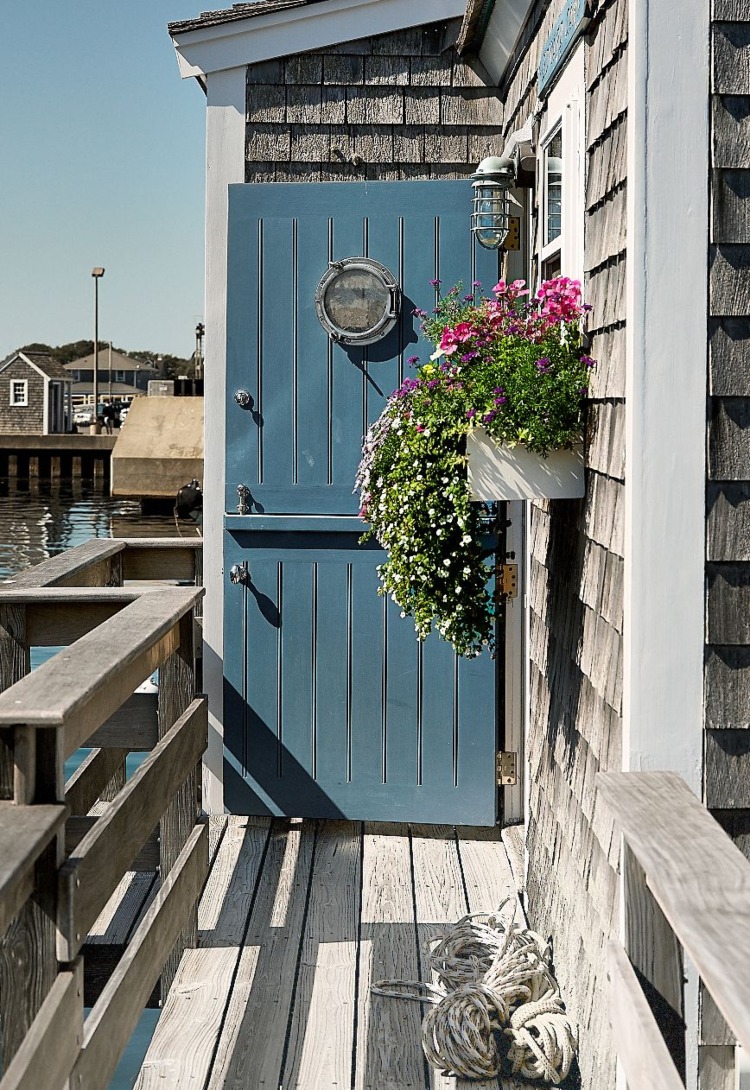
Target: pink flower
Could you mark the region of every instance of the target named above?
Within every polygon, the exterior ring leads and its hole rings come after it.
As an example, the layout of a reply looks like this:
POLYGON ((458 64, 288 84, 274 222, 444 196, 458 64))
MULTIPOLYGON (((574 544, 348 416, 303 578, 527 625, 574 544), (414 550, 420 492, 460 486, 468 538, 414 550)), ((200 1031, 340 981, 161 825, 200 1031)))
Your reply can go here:
POLYGON ((454 335, 458 342, 464 342, 468 340, 473 336, 475 331, 469 323, 465 322, 461 322, 453 330, 454 335))
POLYGON ((454 332, 450 327, 446 327, 443 331, 439 347, 446 355, 448 355, 456 351, 459 342, 454 332))
POLYGON ((507 285, 505 280, 501 279, 495 286, 492 290, 495 295, 504 295, 507 290, 507 285))

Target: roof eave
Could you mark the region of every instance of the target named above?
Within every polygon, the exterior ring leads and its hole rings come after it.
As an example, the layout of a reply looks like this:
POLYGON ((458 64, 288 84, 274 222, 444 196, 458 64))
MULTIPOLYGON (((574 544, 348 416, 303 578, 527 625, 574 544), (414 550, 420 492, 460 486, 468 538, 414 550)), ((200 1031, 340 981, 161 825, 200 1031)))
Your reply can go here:
POLYGON ((464 16, 465 0, 361 0, 318 0, 314 3, 295 3, 250 15, 243 13, 212 23, 171 24, 170 30, 177 53, 180 72, 183 78, 201 78, 212 73, 386 33, 464 16))

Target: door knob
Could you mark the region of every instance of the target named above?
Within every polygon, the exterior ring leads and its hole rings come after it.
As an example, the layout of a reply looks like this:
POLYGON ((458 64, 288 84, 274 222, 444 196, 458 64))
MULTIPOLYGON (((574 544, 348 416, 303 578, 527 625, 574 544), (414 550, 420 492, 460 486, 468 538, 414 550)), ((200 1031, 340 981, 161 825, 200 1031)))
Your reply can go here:
POLYGON ((248 409, 252 410, 254 406, 254 399, 248 390, 244 389, 238 389, 234 394, 234 401, 243 409, 248 409))
POLYGON ((236 490, 239 498, 238 503, 238 512, 242 515, 248 514, 250 510, 250 505, 248 501, 251 495, 250 489, 245 484, 239 484, 236 490))
POLYGON ((235 585, 247 585, 250 581, 250 574, 247 560, 234 565, 230 568, 230 582, 235 585))

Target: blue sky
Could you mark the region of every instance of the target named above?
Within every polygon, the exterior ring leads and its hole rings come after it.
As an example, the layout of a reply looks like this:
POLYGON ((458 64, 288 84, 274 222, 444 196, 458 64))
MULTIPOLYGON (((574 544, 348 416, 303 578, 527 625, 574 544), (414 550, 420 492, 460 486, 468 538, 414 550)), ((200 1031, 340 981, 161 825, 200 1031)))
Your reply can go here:
POLYGON ((19 346, 34 341, 56 344, 93 336, 93 266, 107 269, 100 283, 100 337, 125 348, 189 355, 194 349, 194 329, 203 309, 204 96, 195 80, 180 80, 166 22, 189 17, 212 5, 188 0, 18 0, 3 10, 0 111, 0 359, 19 346))

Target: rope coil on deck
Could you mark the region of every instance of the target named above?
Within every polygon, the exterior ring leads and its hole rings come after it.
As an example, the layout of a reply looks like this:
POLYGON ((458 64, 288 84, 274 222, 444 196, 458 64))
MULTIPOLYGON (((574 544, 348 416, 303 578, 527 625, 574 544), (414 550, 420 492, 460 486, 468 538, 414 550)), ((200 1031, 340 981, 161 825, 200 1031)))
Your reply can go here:
POLYGON ((398 980, 381 980, 371 985, 371 993, 430 1005, 422 1022, 422 1045, 429 1063, 447 1075, 469 1078, 487 1079, 506 1073, 559 1085, 567 1077, 577 1046, 576 1030, 567 1014, 551 969, 551 950, 540 936, 515 922, 515 904, 508 898, 492 916, 482 913, 467 915, 427 945, 428 967, 438 976, 438 984, 398 980), (508 904, 510 908, 504 921, 501 915, 508 904))

